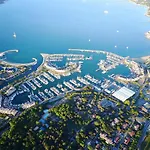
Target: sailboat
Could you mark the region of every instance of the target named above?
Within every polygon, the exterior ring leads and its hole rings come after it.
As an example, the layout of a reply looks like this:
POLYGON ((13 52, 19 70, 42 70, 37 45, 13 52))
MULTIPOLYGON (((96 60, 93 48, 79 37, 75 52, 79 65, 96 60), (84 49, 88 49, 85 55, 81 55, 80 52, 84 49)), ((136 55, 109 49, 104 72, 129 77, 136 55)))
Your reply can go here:
POLYGON ((16 38, 17 36, 15 32, 14 31, 13 37, 16 38))
POLYGON ((108 14, 109 13, 106 9, 104 12, 104 14, 108 14))

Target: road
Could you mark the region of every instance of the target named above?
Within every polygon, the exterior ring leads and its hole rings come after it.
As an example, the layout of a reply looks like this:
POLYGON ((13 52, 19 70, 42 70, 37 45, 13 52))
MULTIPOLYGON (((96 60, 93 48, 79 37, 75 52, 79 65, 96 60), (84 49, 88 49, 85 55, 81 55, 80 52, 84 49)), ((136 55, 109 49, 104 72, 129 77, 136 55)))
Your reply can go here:
POLYGON ((140 147, 145 138, 147 132, 147 128, 148 128, 150 124, 150 120, 149 120, 145 122, 144 127, 142 131, 142 134, 138 142, 138 146, 137 144, 138 150, 140 150, 140 147))

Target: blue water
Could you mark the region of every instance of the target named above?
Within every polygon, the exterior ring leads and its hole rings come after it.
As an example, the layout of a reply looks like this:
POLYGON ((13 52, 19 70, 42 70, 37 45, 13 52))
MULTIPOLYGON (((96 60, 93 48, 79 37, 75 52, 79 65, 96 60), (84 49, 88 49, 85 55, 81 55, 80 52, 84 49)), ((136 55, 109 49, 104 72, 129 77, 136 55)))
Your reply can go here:
POLYGON ((150 41, 144 37, 144 33, 150 29, 150 25, 149 18, 144 15, 146 8, 142 6, 135 5, 127 0, 66 0, 31 0, 9 0, 4 4, 0 6, 0 52, 9 49, 19 49, 20 52, 9 57, 9 60, 16 62, 30 62, 32 57, 40 58, 39 52, 52 53, 66 53, 69 48, 78 48, 97 49, 101 49, 113 52, 125 56, 137 57, 150 54, 150 41), (12 37, 14 31, 17 35, 17 40, 12 37), (110 11, 107 15, 103 13, 106 10, 110 11), (116 44, 119 48, 113 48, 116 44), (126 46, 130 47, 127 51, 126 46), (119 33, 115 32, 119 29, 119 33), (87 41, 91 38, 91 42, 87 41))

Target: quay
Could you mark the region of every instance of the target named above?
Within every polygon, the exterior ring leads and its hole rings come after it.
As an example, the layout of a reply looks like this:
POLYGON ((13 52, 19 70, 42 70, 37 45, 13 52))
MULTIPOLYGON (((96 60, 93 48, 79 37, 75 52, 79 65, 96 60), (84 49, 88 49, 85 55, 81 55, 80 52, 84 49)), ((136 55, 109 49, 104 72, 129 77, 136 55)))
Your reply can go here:
POLYGON ((33 60, 33 62, 29 63, 14 63, 6 61, 1 61, 1 64, 13 66, 17 67, 24 66, 32 66, 37 64, 37 59, 36 58, 32 58, 33 60))
POLYGON ((52 57, 84 57, 84 55, 78 54, 47 54, 41 53, 41 54, 43 58, 52 57))
POLYGON ((19 50, 15 49, 13 50, 7 50, 3 52, 0 53, 0 57, 4 56, 6 53, 15 52, 19 52, 19 50))
POLYGON ((95 50, 81 49, 67 49, 70 51, 74 51, 85 52, 96 53, 101 54, 99 53, 105 54, 110 53, 103 50, 95 50))

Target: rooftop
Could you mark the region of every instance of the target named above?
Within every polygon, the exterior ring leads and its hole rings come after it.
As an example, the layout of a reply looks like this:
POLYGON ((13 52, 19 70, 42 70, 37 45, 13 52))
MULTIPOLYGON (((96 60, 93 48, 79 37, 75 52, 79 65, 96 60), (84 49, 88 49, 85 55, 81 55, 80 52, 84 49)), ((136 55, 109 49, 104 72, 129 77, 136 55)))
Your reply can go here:
POLYGON ((123 87, 121 88, 112 94, 112 96, 113 96, 123 102, 131 97, 135 94, 135 92, 125 87, 123 87))

